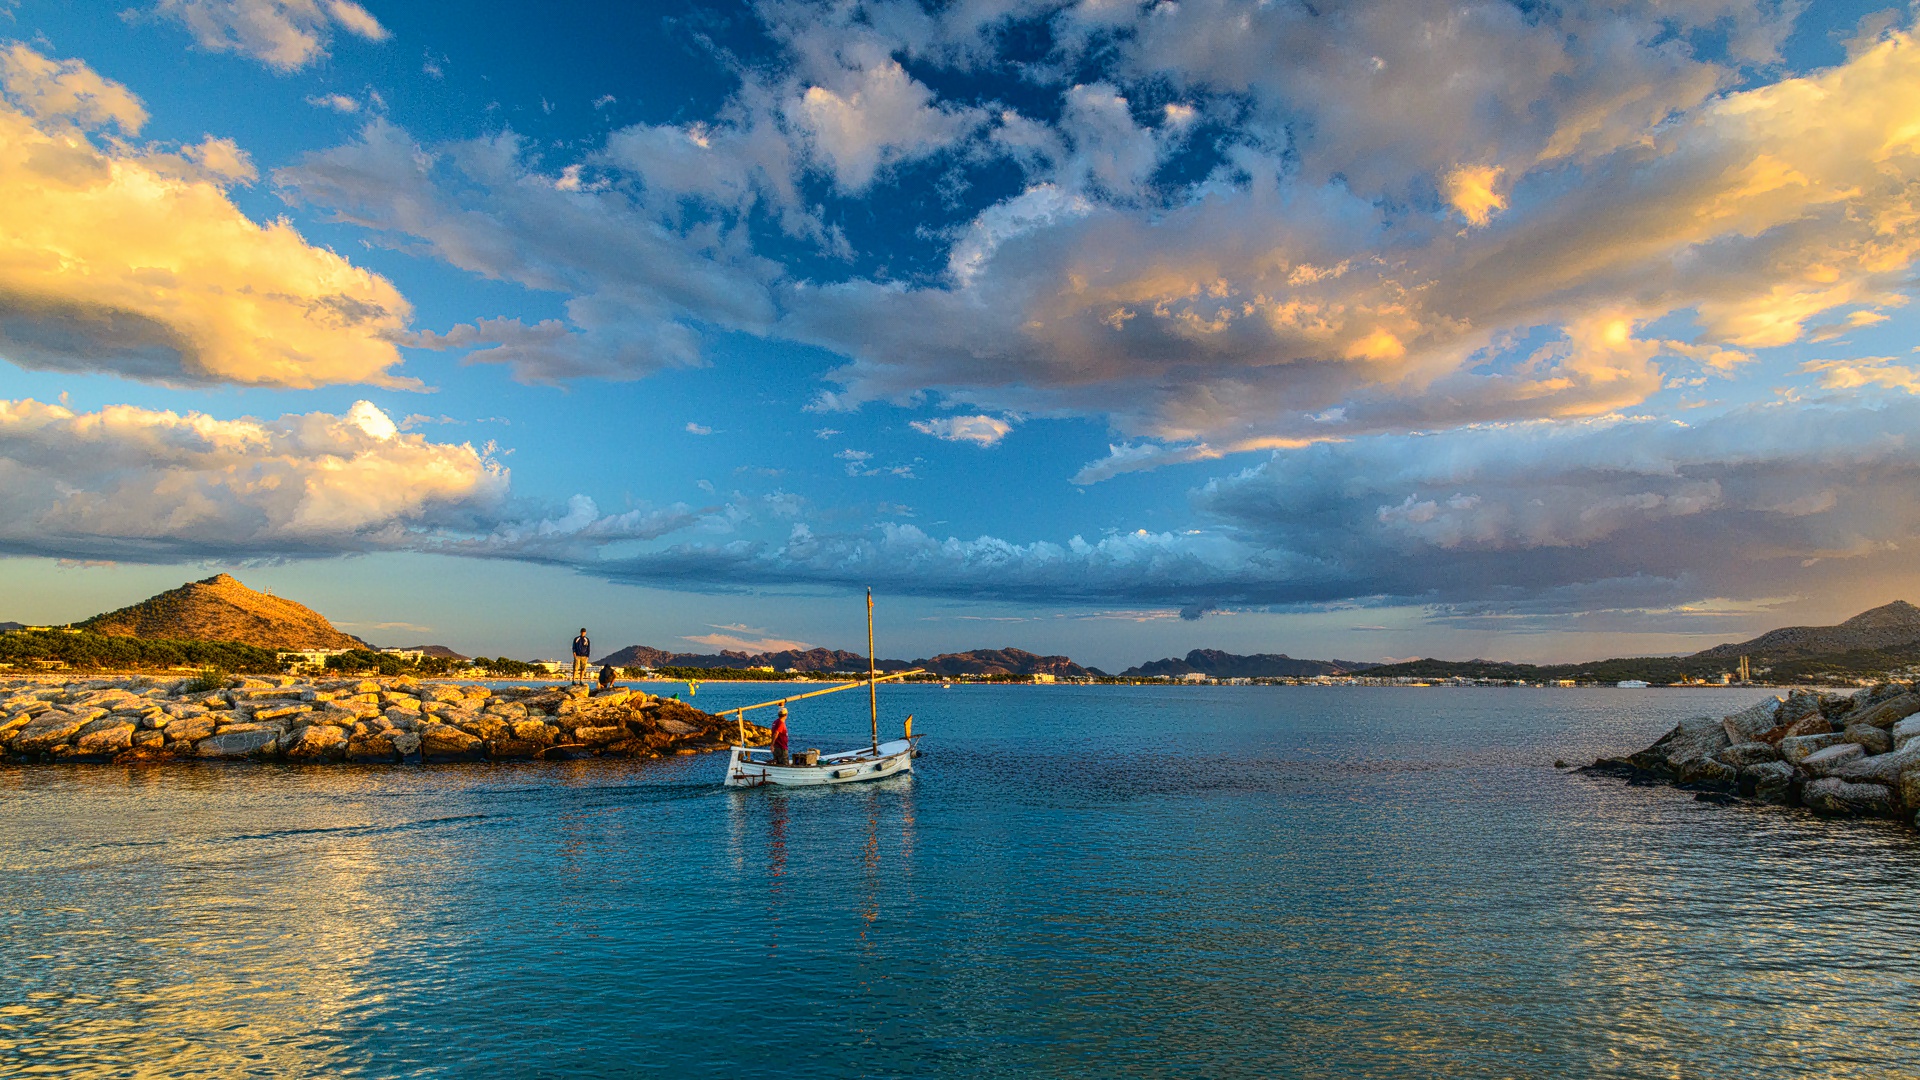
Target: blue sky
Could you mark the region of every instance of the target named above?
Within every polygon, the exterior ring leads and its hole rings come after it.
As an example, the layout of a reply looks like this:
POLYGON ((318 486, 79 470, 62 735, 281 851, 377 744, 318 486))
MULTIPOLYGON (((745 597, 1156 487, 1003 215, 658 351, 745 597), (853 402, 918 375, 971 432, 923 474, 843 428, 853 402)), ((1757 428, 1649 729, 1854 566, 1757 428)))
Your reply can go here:
POLYGON ((342 0, 145 0, 112 17, 82 5, 21 0, 0 8, 0 619, 64 622, 221 569, 307 602, 370 640, 549 655, 583 622, 610 646, 857 645, 861 586, 877 588, 888 654, 1013 645, 1115 668, 1200 646, 1362 660, 1431 655, 1548 659, 1693 649, 1788 622, 1828 621, 1916 591, 1910 550, 1920 518, 1912 269, 1920 250, 1920 46, 1903 5, 1729 0, 1591 3, 1032 3, 492 4, 465 9, 342 0))

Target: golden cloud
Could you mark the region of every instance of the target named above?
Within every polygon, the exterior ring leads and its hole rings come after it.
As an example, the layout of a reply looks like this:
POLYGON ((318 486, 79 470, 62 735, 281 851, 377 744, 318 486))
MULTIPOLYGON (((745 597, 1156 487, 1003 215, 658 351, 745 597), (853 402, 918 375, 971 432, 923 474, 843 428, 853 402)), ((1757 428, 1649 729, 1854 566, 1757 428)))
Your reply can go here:
POLYGON ((108 124, 131 136, 146 118, 138 99, 77 61, 53 61, 20 44, 0 53, 0 327, 0 357, 33 368, 102 371, 176 384, 226 383, 297 388, 360 382, 392 387, 418 385, 389 372, 402 361, 393 339, 406 330, 412 308, 391 282, 310 244, 285 220, 257 225, 232 203, 226 187, 256 176, 245 154, 231 140, 213 139, 172 151, 100 135, 108 124))

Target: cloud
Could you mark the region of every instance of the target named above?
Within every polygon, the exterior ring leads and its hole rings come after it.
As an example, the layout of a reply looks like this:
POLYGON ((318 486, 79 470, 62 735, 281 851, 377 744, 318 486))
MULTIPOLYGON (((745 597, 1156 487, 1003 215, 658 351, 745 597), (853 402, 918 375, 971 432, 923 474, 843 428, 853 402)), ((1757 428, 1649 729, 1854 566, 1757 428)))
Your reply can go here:
POLYGON ((970 415, 911 421, 910 426, 915 430, 945 441, 966 442, 983 448, 995 446, 1011 432, 1013 425, 1005 419, 984 415, 970 415))
POLYGON ((183 414, 122 405, 87 414, 31 400, 0 401, 0 548, 14 553, 112 558, 138 562, 319 555, 415 547, 447 529, 465 535, 489 525, 507 493, 507 471, 471 445, 433 443, 418 435, 403 434, 385 413, 363 400, 341 415, 318 413, 222 420, 197 412, 183 414))
POLYGON ((692 421, 688 421, 685 425, 684 429, 687 433, 701 436, 713 434, 713 428, 702 425, 692 421))
MULTIPOLYGON (((733 650, 754 654, 787 651, 802 651, 812 647, 805 642, 764 636, 751 638, 725 633, 716 633, 696 636, 685 636, 682 640, 723 650, 733 650)), ((745 628, 718 627, 723 630, 745 628)))
POLYGON ((352 114, 360 111, 360 103, 354 98, 336 93, 317 96, 310 96, 306 99, 309 104, 344 114, 352 114))
POLYGON ((401 361, 393 340, 405 329, 411 306, 389 282, 305 241, 285 220, 258 226, 233 204, 227 189, 256 177, 250 160, 232 141, 209 137, 197 146, 137 148, 120 139, 106 139, 104 149, 88 137, 109 124, 132 136, 146 114, 129 92, 75 61, 55 62, 16 44, 0 54, 0 357, 25 367, 69 371, 102 371, 165 383, 302 387, 359 382, 395 387, 414 384, 390 372, 401 361))
POLYGON ((1801 371, 1819 373, 1821 387, 1830 390, 1848 390, 1866 387, 1882 387, 1920 394, 1920 373, 1914 367, 1898 363, 1889 357, 1866 357, 1853 360, 1810 361, 1802 365, 1801 371))
POLYGON ((788 106, 788 113, 829 168, 842 192, 864 192, 882 166, 921 157, 949 146, 979 125, 984 119, 979 110, 937 107, 931 89, 910 77, 896 60, 872 58, 865 65, 840 71, 833 87, 818 85, 808 87, 788 106))
POLYGON ((391 36, 369 11, 352 0, 158 0, 153 12, 184 25, 202 48, 217 52, 234 52, 250 57, 283 74, 297 70, 325 56, 336 27, 370 42, 383 42, 391 36))
MULTIPOLYGON (((376 231, 396 247, 422 250, 473 274, 568 296, 565 318, 528 324, 518 319, 490 318, 406 339, 418 347, 472 349, 467 362, 506 364, 522 381, 545 382, 584 377, 634 379, 664 368, 702 365, 701 328, 763 329, 775 310, 767 287, 781 273, 775 264, 753 253, 744 232, 709 220, 674 225, 668 206, 655 215, 638 213, 625 192, 586 185, 559 186, 558 178, 538 172, 522 140, 511 133, 432 148, 423 147, 383 118, 368 124, 358 140, 276 171, 273 178, 287 197, 324 208, 341 219, 376 231)), ((660 198, 678 206, 670 191, 660 198)))

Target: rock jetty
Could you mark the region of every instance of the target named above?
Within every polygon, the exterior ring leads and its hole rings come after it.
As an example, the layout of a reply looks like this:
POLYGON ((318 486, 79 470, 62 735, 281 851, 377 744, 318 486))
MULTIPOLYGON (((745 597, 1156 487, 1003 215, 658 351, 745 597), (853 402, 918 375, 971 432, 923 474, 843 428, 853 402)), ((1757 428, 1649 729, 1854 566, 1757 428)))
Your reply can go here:
MULTIPOLYGON (((622 688, 591 692, 586 687, 490 687, 399 678, 306 681, 283 677, 236 678, 211 688, 198 678, 163 681, 146 678, 0 682, 0 753, 13 762, 282 761, 311 764, 531 760, 581 756, 643 758, 721 750, 736 736, 734 722, 680 702, 622 688)), ((748 724, 749 741, 764 744, 767 730, 748 724)))
POLYGON ((1920 825, 1920 690, 1911 684, 1890 683, 1848 694, 1796 691, 1784 698, 1774 696, 1730 716, 1686 719, 1649 748, 1624 758, 1602 758, 1584 772, 1622 777, 1637 783, 1665 782, 1699 792, 1698 798, 1725 800, 1740 798, 1804 808, 1825 816, 1901 818, 1920 825))

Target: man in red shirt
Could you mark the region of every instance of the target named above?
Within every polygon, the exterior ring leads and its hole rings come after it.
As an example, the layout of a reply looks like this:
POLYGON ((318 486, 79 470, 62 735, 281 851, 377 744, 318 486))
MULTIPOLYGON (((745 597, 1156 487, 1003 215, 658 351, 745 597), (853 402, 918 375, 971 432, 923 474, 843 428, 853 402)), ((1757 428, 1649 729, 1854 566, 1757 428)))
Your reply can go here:
POLYGON ((779 710, 772 731, 772 744, 774 764, 778 766, 785 766, 789 764, 789 738, 787 722, 788 710, 783 704, 779 710))

